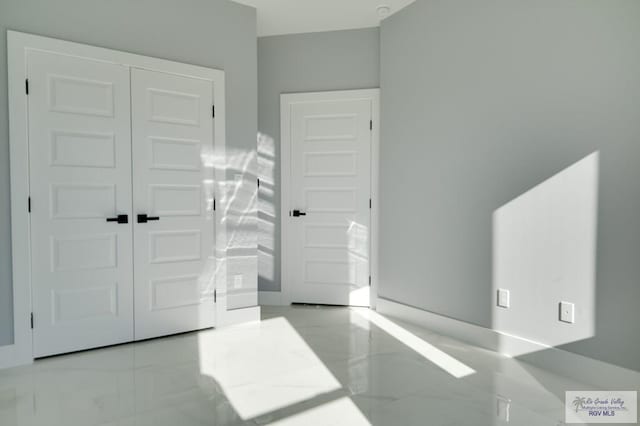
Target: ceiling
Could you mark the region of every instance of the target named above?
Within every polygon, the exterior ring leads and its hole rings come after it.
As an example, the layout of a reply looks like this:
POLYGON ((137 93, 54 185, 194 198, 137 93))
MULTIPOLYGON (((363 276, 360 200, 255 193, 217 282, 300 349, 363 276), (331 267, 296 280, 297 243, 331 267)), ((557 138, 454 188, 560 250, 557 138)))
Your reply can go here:
POLYGON ((378 26, 381 19, 378 14, 377 7, 383 5, 388 6, 391 15, 416 0, 233 0, 239 3, 255 7, 257 11, 257 31, 259 36, 328 31, 372 27, 378 26))

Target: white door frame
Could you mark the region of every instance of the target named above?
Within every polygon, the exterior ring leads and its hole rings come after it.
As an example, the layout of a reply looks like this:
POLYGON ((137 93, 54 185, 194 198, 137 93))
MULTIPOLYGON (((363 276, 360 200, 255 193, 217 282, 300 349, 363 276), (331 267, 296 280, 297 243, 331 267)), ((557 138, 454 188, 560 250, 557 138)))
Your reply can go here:
POLYGON ((370 308, 375 309, 377 304, 378 284, 378 247, 379 201, 378 192, 379 184, 380 120, 380 89, 375 88, 371 89, 281 94, 281 139, 280 144, 281 174, 281 288, 282 304, 288 305, 292 303, 292 292, 294 283, 291 276, 291 248, 289 242, 291 221, 287 213, 290 209, 291 187, 290 183, 291 173, 291 119, 292 105, 298 103, 336 100, 336 98, 348 100, 370 100, 372 104, 372 121, 371 170, 371 197, 372 201, 371 210, 370 235, 370 271, 371 279, 370 308))
POLYGON ((214 157, 211 161, 215 170, 217 207, 215 220, 216 268, 216 288, 218 297, 216 307, 216 326, 246 319, 251 320, 259 318, 259 311, 255 307, 228 312, 226 299, 227 279, 226 273, 227 259, 226 251, 227 238, 225 213, 228 201, 225 192, 225 147, 226 143, 225 128, 226 113, 225 106, 225 75, 224 71, 70 42, 7 30, 8 56, 8 89, 10 128, 11 225, 12 237, 12 272, 14 319, 14 341, 12 345, 0 346, 0 368, 31 363, 33 359, 32 333, 30 323, 30 316, 32 311, 31 296, 30 222, 27 208, 30 191, 29 172, 28 107, 24 80, 28 78, 27 55, 31 50, 43 51, 134 67, 211 81, 213 85, 213 97, 216 110, 214 137, 214 157))

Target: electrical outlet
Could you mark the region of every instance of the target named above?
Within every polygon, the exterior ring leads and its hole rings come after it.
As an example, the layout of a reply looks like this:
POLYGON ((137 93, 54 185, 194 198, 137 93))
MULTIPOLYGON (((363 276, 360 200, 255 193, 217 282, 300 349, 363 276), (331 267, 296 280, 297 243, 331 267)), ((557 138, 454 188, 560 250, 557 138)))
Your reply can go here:
POLYGON ((560 321, 572 324, 575 323, 575 304, 568 302, 560 302, 559 308, 560 312, 560 321))
POLYGON ((498 289, 497 296, 497 305, 500 307, 505 308, 509 308, 510 306, 510 291, 505 289, 498 289))
POLYGON ((237 289, 241 289, 242 287, 243 280, 243 276, 241 275, 234 275, 233 280, 234 288, 237 289))

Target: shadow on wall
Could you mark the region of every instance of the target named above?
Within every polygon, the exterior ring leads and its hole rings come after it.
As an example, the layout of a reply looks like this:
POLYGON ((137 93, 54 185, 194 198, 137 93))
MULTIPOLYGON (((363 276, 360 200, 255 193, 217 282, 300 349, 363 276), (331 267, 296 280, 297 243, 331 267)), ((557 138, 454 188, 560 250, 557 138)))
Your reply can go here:
MULTIPOLYGON (((497 346, 500 352, 510 355, 521 361, 506 365, 506 371, 534 388, 539 388, 550 398, 564 404, 567 384, 553 375, 571 377, 578 388, 616 389, 636 389, 640 383, 640 373, 560 350, 563 345, 594 338, 596 334, 598 212, 599 194, 600 156, 597 150, 496 210, 493 215, 493 274, 492 329, 534 342, 515 344, 513 339, 498 337, 497 346), (575 305, 574 323, 561 320, 560 302, 569 302, 575 305), (510 290, 510 308, 498 307, 498 289, 510 290)), ((492 378, 495 395, 511 395, 512 384, 500 374, 492 378)))
MULTIPOLYGON (((548 346, 553 347, 593 337, 595 332, 596 259, 599 153, 594 152, 496 210, 493 215, 493 273, 492 328, 503 333, 521 337, 548 346), (575 323, 560 321, 560 302, 569 302, 575 305, 575 323), (510 294, 510 308, 498 307, 498 289, 508 290, 510 294)), ((527 349, 506 348, 500 341, 500 351, 517 356, 527 353, 527 349)))
MULTIPOLYGON (((220 159, 221 164, 210 164, 225 171, 226 180, 221 184, 221 191, 224 198, 221 203, 225 208, 224 216, 227 222, 227 244, 226 248, 227 264, 227 309, 236 309, 257 306, 257 282, 256 278, 257 264, 256 248, 257 244, 256 234, 257 192, 254 184, 256 156, 255 151, 233 150, 227 149, 225 157, 220 159)), ((209 161, 213 163, 219 160, 213 156, 209 161)))
POLYGON ((258 190, 258 271, 261 290, 274 291, 279 291, 279 281, 275 275, 276 271, 275 264, 275 254, 278 249, 275 236, 276 230, 275 181, 275 143, 273 138, 263 133, 258 133, 257 141, 258 169, 258 178, 260 182, 258 190))

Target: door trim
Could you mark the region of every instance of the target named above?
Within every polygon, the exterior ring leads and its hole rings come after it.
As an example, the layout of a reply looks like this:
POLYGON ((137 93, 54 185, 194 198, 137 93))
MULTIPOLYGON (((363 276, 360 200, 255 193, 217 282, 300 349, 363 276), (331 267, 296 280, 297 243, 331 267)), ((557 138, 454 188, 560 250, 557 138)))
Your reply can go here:
POLYGON ((290 235, 288 211, 290 210, 291 144, 291 116, 292 104, 306 102, 329 101, 338 98, 348 100, 370 100, 372 105, 371 174, 371 200, 370 245, 370 271, 371 279, 370 308, 375 309, 377 305, 378 291, 378 281, 379 191, 380 113, 380 88, 370 89, 281 94, 280 102, 281 106, 281 133, 280 148, 281 170, 281 269, 281 288, 282 304, 287 305, 292 303, 293 285, 291 274, 291 260, 289 239, 290 235))
MULTIPOLYGON (((14 341, 12 345, 0 346, 0 368, 31 363, 33 359, 32 333, 30 319, 32 310, 31 295, 30 221, 27 209, 30 185, 29 178, 28 103, 25 91, 25 80, 28 76, 27 55, 31 49, 122 65, 131 68, 138 68, 212 81, 214 89, 213 97, 216 108, 214 135, 214 156, 219 159, 225 159, 225 75, 224 71, 108 49, 13 31, 7 31, 9 127, 11 197, 12 273, 14 320, 14 341)), ((225 161, 213 161, 216 183, 215 194, 218 206, 215 221, 215 238, 217 263, 216 284, 218 298, 216 306, 216 324, 229 323, 226 296, 226 256, 227 238, 225 212, 228 200, 224 193, 225 171, 224 167, 225 161)), ((256 317, 253 311, 249 317, 256 317)))

